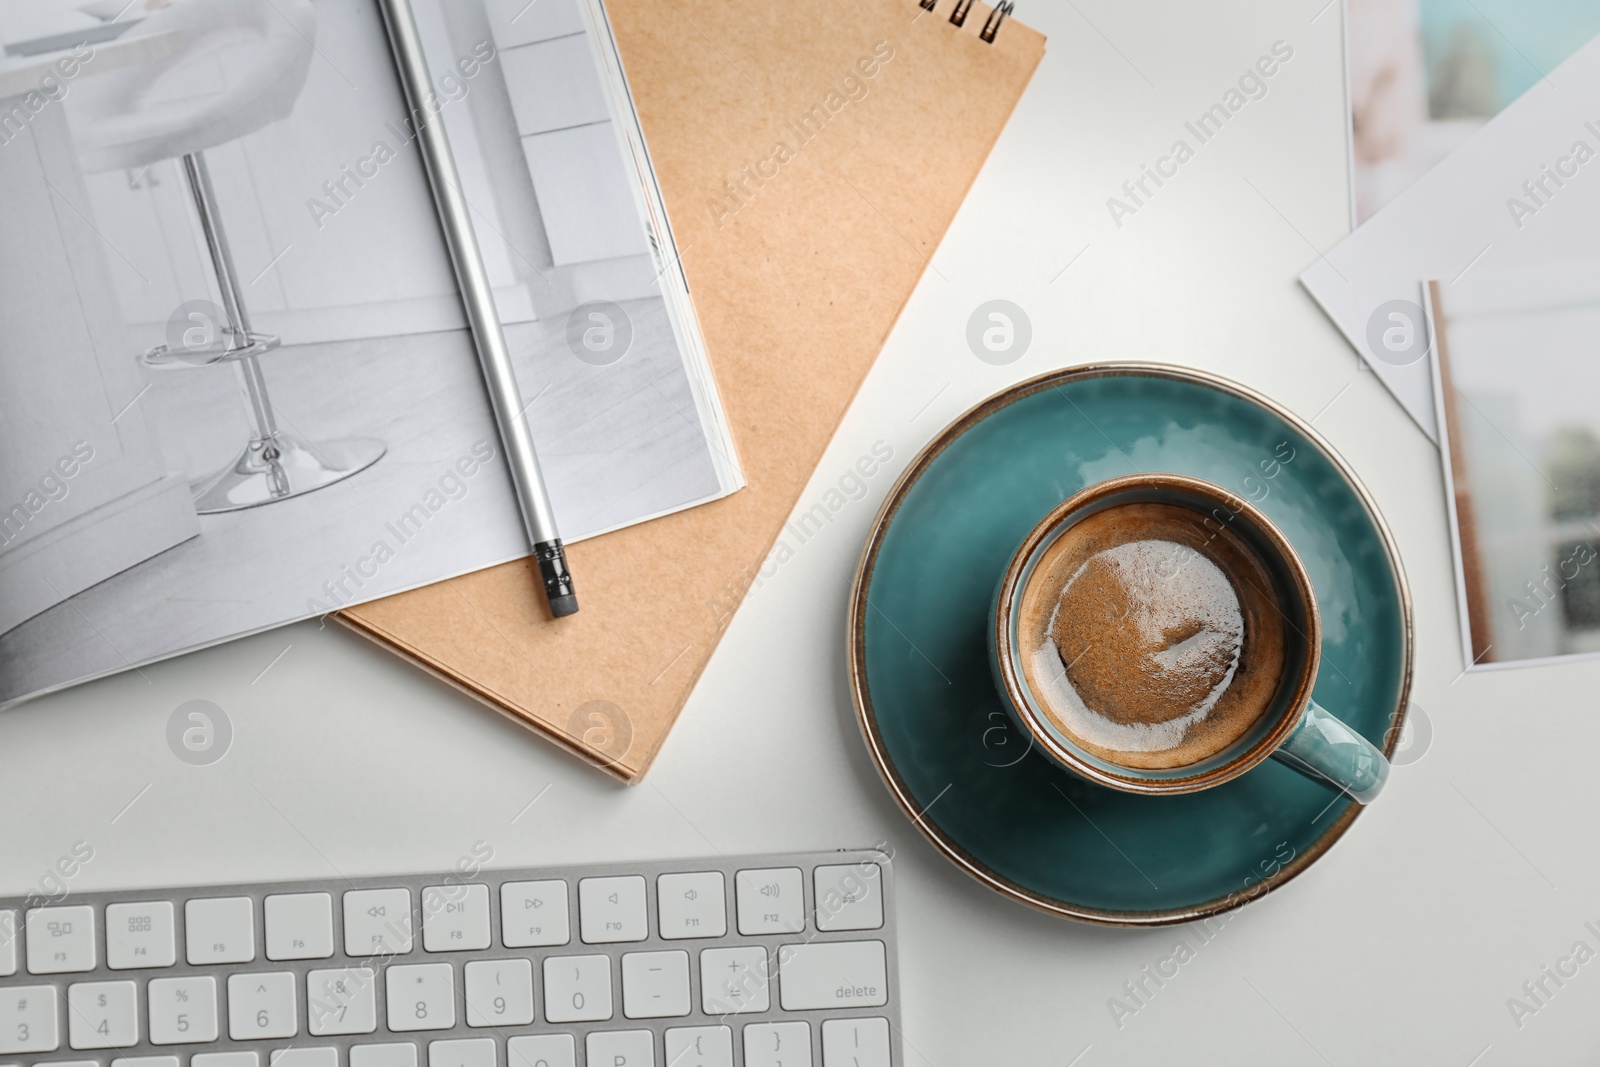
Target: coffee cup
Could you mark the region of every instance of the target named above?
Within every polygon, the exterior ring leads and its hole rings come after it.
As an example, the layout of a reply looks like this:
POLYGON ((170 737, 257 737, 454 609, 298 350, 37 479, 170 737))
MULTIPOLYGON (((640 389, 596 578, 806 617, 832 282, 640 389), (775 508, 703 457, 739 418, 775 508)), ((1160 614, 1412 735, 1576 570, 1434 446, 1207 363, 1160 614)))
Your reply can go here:
POLYGON ((989 651, 997 690, 1018 727, 1056 764, 1097 784, 1136 793, 1157 795, 1193 792, 1231 781, 1270 757, 1365 804, 1378 796, 1390 767, 1379 749, 1311 698, 1320 663, 1321 621, 1306 567, 1281 531, 1251 503, 1209 481, 1152 472, 1092 484, 1053 509, 1025 536, 1001 578, 990 610, 989 651))

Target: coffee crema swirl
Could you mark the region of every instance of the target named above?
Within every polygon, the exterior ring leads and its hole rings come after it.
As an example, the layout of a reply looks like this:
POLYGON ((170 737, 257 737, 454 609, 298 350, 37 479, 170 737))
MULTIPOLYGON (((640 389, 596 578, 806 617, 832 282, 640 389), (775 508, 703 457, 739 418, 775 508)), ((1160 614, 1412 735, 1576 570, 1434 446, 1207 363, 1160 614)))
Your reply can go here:
POLYGON ((1195 764, 1232 746, 1271 710, 1286 666, 1285 623, 1275 608, 1271 575, 1254 550, 1225 525, 1189 508, 1164 502, 1114 505, 1085 517, 1063 532, 1043 553, 1022 593, 1018 624, 1019 651, 1025 680, 1053 724, 1083 749, 1114 763, 1138 769, 1167 769, 1195 764))

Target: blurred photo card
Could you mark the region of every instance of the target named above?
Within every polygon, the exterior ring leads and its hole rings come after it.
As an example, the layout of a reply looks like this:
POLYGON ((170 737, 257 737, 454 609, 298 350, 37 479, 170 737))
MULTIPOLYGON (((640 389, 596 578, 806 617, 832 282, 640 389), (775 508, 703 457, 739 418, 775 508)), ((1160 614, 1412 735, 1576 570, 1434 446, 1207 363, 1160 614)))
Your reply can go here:
POLYGON ((1435 389, 1455 554, 1465 657, 1471 667, 1504 666, 1600 652, 1600 404, 1600 363, 1593 358, 1593 339, 1600 330, 1600 263, 1599 259, 1472 273, 1456 282, 1430 282, 1428 308, 1434 336, 1435 389))
POLYGON ((1422 282, 1429 278, 1452 284, 1478 274, 1569 263, 1578 271, 1596 254, 1595 234, 1600 231, 1600 40, 1587 43, 1487 123, 1448 158, 1422 176, 1342 242, 1326 252, 1300 276, 1304 286, 1427 435, 1438 440, 1422 282))
POLYGON ((1360 225, 1600 31, 1600 6, 1589 0, 1346 0, 1346 47, 1352 170, 1352 222, 1360 225))

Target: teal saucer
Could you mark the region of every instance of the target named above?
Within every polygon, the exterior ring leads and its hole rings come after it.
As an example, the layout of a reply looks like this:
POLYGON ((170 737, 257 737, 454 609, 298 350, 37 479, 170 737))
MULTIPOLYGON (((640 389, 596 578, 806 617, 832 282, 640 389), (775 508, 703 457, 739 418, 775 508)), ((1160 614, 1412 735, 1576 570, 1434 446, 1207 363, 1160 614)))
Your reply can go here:
POLYGON ((993 687, 985 643, 989 600, 1011 555, 1038 518, 1086 485, 1125 473, 1161 471, 1204 478, 1251 500, 1286 534, 1310 572, 1323 622, 1322 664, 1313 697, 1391 755, 1403 724, 1411 673, 1410 599, 1391 536, 1367 494, 1345 464, 1307 424, 1251 390, 1207 374, 1156 364, 1102 364, 1053 372, 1004 390, 955 421, 919 455, 892 491, 869 536, 851 596, 849 639, 852 686, 867 747, 893 795, 923 833, 961 868, 1006 896, 1056 914, 1092 922, 1139 926, 1184 922, 1231 909, 1285 883, 1320 858, 1358 816, 1361 806, 1271 760, 1219 787, 1180 796, 1141 796, 1091 784, 1054 765, 1013 727, 993 687))

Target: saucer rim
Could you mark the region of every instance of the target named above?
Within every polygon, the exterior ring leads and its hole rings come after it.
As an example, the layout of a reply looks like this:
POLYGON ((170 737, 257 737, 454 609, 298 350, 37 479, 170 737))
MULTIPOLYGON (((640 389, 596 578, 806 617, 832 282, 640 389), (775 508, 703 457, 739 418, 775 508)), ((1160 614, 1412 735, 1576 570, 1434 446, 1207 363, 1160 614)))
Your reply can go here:
POLYGON ((1281 887, 1305 871, 1342 837, 1366 805, 1353 803, 1305 849, 1273 873, 1244 888, 1200 903, 1153 910, 1101 909, 1054 899, 1021 886, 987 867, 927 820, 901 779, 879 733, 866 678, 865 626, 866 592, 886 534, 908 491, 947 447, 986 418, 1033 394, 1068 383, 1104 377, 1147 377, 1198 384, 1255 404, 1286 422, 1321 451, 1358 498, 1379 535, 1399 597, 1402 617, 1402 676, 1381 751, 1391 759, 1407 717, 1414 665, 1413 611, 1409 587, 1393 534, 1371 495, 1347 461, 1307 421, 1252 388, 1213 372, 1151 361, 1103 361, 1050 370, 1004 388, 977 403, 941 429, 915 457, 892 486, 869 529, 852 581, 845 636, 850 688, 857 719, 869 756, 892 797, 926 839, 966 874, 1009 899, 1052 915, 1099 925, 1141 928, 1182 924, 1226 913, 1281 887))

